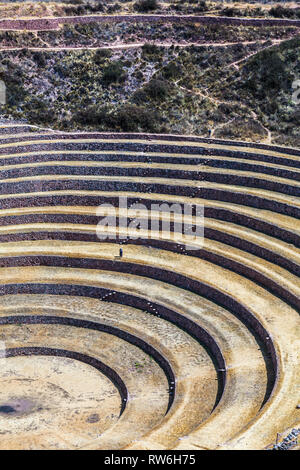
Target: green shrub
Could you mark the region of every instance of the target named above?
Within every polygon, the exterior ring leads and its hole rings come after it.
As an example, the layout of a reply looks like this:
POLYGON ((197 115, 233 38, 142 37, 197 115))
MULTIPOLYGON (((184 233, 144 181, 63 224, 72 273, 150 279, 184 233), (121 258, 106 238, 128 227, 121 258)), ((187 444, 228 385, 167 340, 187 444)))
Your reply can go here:
POLYGON ((168 79, 172 79, 180 77, 182 70, 180 66, 174 62, 171 62, 165 66, 162 71, 163 76, 168 79))
POLYGON ((72 120, 74 122, 85 126, 89 126, 110 125, 111 123, 111 118, 108 111, 106 107, 100 107, 96 105, 90 105, 80 109, 73 115, 72 120))
POLYGON ((120 4, 116 3, 113 5, 108 6, 107 11, 108 14, 111 14, 121 10, 121 8, 122 8, 120 4))
POLYGON ((143 104, 148 101, 148 96, 146 92, 142 89, 141 90, 137 90, 134 94, 132 98, 133 102, 137 104, 143 104))
POLYGON ((278 18, 300 18, 300 9, 298 8, 286 8, 280 5, 276 5, 269 10, 269 16, 270 16, 278 18))
POLYGON ((5 82, 7 89, 7 94, 6 92, 7 100, 7 106, 20 106, 23 102, 26 96, 26 92, 23 85, 24 79, 24 73, 21 67, 14 64, 8 61, 7 66, 8 67, 4 67, 0 74, 0 78, 5 82))
POLYGON ((141 131, 150 132, 156 132, 158 125, 159 117, 157 113, 139 106, 129 104, 125 104, 119 111, 115 116, 116 120, 116 123, 121 130, 125 132, 137 132, 141 131))
POLYGON ((155 100, 164 100, 168 94, 169 90, 169 85, 167 81, 165 80, 156 79, 152 79, 144 88, 145 93, 151 98, 155 100))
POLYGON ((287 88, 290 78, 290 74, 286 68, 283 56, 277 50, 264 50, 252 59, 250 59, 247 65, 247 69, 251 68, 252 72, 252 79, 257 84, 257 88, 262 87, 264 92, 263 97, 270 92, 278 91, 287 88))
POLYGON ((44 125, 54 123, 57 118, 55 111, 49 107, 49 104, 41 99, 34 96, 27 105, 28 110, 27 111, 27 116, 30 122, 35 123, 39 123, 44 125))
POLYGON ((134 7, 136 11, 142 12, 146 12, 153 11, 158 8, 159 5, 157 0, 139 0, 139 1, 135 3, 134 7))
POLYGON ((231 17, 237 17, 242 16, 242 11, 236 8, 230 7, 226 7, 222 9, 221 14, 222 16, 231 17))
POLYGON ((47 62, 46 63, 45 54, 44 56, 43 52, 37 51, 33 53, 33 59, 39 67, 43 67, 45 66, 47 62))
POLYGON ((159 54, 161 50, 160 47, 159 47, 154 44, 149 43, 145 43, 142 47, 142 56, 146 56, 151 55, 149 56, 157 55, 159 54))
POLYGON ((112 62, 104 69, 102 79, 103 83, 107 85, 114 83, 121 83, 125 81, 127 77, 127 75, 123 68, 123 64, 120 62, 112 62))
POLYGON ((98 49, 95 53, 94 58, 94 62, 97 64, 103 63, 103 62, 106 58, 110 58, 112 54, 112 52, 110 49, 106 48, 104 49, 98 49))

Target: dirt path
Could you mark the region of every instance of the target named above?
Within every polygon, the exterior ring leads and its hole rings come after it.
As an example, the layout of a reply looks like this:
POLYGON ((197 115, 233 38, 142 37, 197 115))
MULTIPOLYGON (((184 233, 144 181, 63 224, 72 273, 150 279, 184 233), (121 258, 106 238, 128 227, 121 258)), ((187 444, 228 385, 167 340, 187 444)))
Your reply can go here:
MULTIPOLYGON (((26 47, 27 50, 36 51, 43 51, 47 50, 54 51, 62 51, 85 50, 112 49, 123 50, 121 49, 139 48, 144 46, 148 41, 133 43, 129 43, 105 44, 97 46, 74 46, 76 45, 68 46, 53 46, 53 47, 44 41, 45 47, 26 47)), ((264 40, 256 40, 258 41, 228 42, 219 43, 207 42, 180 42, 151 42, 151 44, 154 44, 159 47, 172 47, 170 46, 181 47, 199 46, 206 47, 224 47, 238 45, 250 45, 267 42, 264 40)), ((24 47, 0 47, 0 51, 5 51, 9 50, 14 51, 20 51, 24 49, 24 47)))
MULTIPOLYGON (((248 55, 237 61, 231 63, 226 66, 227 67, 234 67, 238 69, 239 64, 240 64, 248 60, 249 58, 254 56, 264 50, 270 49, 271 48, 287 40, 285 39, 276 39, 271 41, 273 43, 263 48, 248 55)), ((267 41, 262 41, 265 42, 267 41)))

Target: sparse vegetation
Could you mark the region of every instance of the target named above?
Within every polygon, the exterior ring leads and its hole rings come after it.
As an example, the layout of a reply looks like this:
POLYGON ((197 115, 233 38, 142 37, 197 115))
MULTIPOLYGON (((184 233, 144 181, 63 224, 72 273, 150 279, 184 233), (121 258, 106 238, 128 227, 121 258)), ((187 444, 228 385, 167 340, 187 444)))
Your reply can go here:
MULTIPOLYGON (((291 102, 291 83, 299 74, 299 40, 283 41, 297 34, 297 27, 255 27, 194 24, 156 24, 119 22, 100 26, 96 23, 64 26, 60 31, 45 31, 37 33, 1 31, 0 35, 6 46, 22 46, 20 51, 2 52, 0 56, 0 78, 7 82, 8 92, 7 105, 1 110, 9 117, 26 119, 33 123, 66 130, 73 129, 161 132, 207 135, 209 129, 213 129, 215 136, 233 136, 238 139, 263 140, 270 130, 274 141, 295 145, 299 142, 299 116, 291 102), (98 50, 88 50, 89 46, 117 41, 122 43, 145 42, 142 47, 119 50, 101 46, 98 50), (86 50, 70 51, 49 51, 45 46, 64 47, 81 45, 86 50), (179 47, 176 42, 198 42, 198 44, 179 47), (172 46, 157 45, 155 42, 175 42, 172 46), (29 50, 37 45, 46 49, 38 51, 29 50), (272 39, 282 40, 281 45, 272 44, 272 39), (219 45, 209 47, 210 41, 219 45)), ((190 7, 197 5, 190 1, 190 7)))
POLYGON ((246 2, 238 1, 238 6, 234 6, 229 3, 224 6, 224 2, 217 1, 193 0, 175 0, 171 1, 159 0, 137 0, 133 1, 119 0, 102 1, 80 0, 61 1, 51 2, 43 2, 33 0, 26 2, 9 2, 1 4, 1 18, 10 18, 16 16, 30 17, 31 16, 39 17, 46 16, 74 16, 96 14, 106 14, 115 15, 126 13, 189 14, 199 14, 206 12, 218 16, 231 15, 246 17, 255 17, 290 18, 299 18, 299 13, 300 9, 295 7, 292 3, 284 2, 274 5, 267 2, 246 2))

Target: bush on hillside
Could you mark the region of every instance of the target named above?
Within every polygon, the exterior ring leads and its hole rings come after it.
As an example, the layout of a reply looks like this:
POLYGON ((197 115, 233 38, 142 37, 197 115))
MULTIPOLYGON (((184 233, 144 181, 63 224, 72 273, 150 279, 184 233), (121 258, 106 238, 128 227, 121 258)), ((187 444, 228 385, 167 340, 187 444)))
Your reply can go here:
POLYGON ((147 132, 153 132, 157 131, 159 119, 159 117, 157 113, 139 106, 134 105, 130 104, 125 104, 119 111, 115 116, 116 122, 121 131, 128 132, 138 132, 142 131, 147 132))
POLYGON ((97 64, 103 63, 103 62, 106 58, 110 58, 112 54, 112 52, 110 49, 106 48, 104 49, 98 49, 95 53, 94 58, 94 62, 97 64))
POLYGON ((169 85, 167 81, 166 80, 156 79, 152 79, 144 88, 145 93, 152 99, 161 101, 165 99, 167 97, 169 90, 169 85))
POLYGON ((114 83, 122 83, 126 80, 127 76, 127 75, 123 68, 123 64, 122 63, 118 61, 119 62, 113 62, 111 63, 104 69, 102 77, 102 82, 107 85, 114 83))
POLYGON ((144 12, 146 13, 152 11, 153 11, 158 8, 159 5, 157 0, 139 0, 139 1, 135 3, 134 7, 136 11, 140 12, 144 12))
POLYGON ((163 76, 167 79, 172 79, 180 77, 182 71, 180 65, 179 65, 174 62, 171 62, 165 66, 162 71, 163 76))

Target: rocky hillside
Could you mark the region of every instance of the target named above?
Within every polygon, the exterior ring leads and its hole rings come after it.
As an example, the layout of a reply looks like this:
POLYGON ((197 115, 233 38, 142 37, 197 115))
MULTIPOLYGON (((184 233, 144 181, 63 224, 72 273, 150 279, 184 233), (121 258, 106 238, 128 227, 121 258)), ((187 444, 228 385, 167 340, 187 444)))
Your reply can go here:
MULTIPOLYGON (((255 42, 185 46, 159 46, 148 43, 134 47, 117 49, 55 50, 35 50, 1 51, 1 76, 7 86, 7 105, 1 109, 4 116, 22 119, 34 124, 68 130, 78 129, 112 131, 138 131, 206 135, 267 142, 271 135, 272 141, 295 146, 299 146, 299 109, 292 101, 292 83, 299 75, 300 40, 296 38, 278 43, 261 39, 255 42)), ((240 30, 239 34, 245 36, 245 31, 240 30)))

